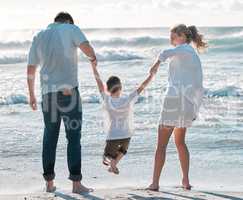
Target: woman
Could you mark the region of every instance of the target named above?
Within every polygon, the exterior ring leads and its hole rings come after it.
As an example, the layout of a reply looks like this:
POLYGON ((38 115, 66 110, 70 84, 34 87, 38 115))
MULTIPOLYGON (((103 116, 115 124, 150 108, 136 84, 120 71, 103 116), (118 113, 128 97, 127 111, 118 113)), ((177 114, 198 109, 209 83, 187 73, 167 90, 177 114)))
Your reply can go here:
POLYGON ((203 36, 200 34, 195 26, 187 26, 183 24, 171 28, 171 37, 170 35, 171 44, 176 47, 164 51, 160 54, 158 60, 155 64, 163 62, 170 57, 168 85, 162 108, 159 126, 158 129, 158 142, 155 157, 153 179, 152 183, 147 189, 154 191, 159 191, 159 180, 163 166, 165 161, 167 145, 171 135, 174 131, 175 142, 178 152, 183 176, 182 183, 182 187, 190 191, 191 187, 189 180, 189 152, 185 142, 186 130, 191 126, 193 121, 196 119, 203 95, 203 81, 201 63, 197 53, 191 45, 192 43, 198 52, 199 52, 205 49, 207 45, 203 40, 203 36))

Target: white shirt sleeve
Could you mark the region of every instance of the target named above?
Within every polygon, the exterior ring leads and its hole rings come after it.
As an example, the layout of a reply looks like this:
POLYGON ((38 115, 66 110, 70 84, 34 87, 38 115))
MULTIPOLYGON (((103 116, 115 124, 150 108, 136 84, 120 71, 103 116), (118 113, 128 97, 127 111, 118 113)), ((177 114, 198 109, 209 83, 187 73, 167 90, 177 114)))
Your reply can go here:
POLYGON ((73 38, 75 46, 77 46, 77 47, 81 44, 85 42, 89 42, 88 41, 86 37, 80 29, 79 27, 75 26, 74 25, 73 34, 73 38))
POLYGON ((38 65, 40 64, 40 60, 38 55, 37 46, 37 37, 36 35, 33 39, 29 52, 28 57, 28 65, 38 65))
POLYGON ((129 94, 128 97, 128 102, 131 103, 136 103, 138 99, 139 95, 137 91, 138 90, 135 90, 129 94))
POLYGON ((183 49, 180 45, 179 47, 171 48, 173 49, 168 49, 163 51, 159 54, 158 59, 159 61, 164 62, 169 58, 177 55, 182 55, 186 53, 185 49, 184 51, 183 49))
POLYGON ((101 92, 101 94, 100 92, 101 98, 103 101, 107 101, 108 97, 108 96, 105 92, 101 92))

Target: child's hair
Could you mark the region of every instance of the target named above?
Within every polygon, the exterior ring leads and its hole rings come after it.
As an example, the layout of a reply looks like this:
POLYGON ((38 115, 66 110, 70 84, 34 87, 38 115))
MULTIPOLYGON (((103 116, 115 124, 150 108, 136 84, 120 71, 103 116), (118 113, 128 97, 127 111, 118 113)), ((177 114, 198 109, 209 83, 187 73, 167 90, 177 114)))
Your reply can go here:
POLYGON ((171 32, 174 33, 175 33, 180 36, 181 36, 183 33, 186 38, 186 41, 188 44, 192 42, 194 43, 198 51, 200 52, 204 50, 208 47, 208 45, 203 39, 203 35, 199 33, 198 28, 197 30, 196 26, 187 26, 183 24, 179 24, 171 29, 171 32))
POLYGON ((107 87, 107 89, 112 95, 112 93, 116 93, 117 91, 122 89, 121 79, 120 81, 119 77, 115 76, 111 76, 111 78, 110 76, 106 83, 107 87))

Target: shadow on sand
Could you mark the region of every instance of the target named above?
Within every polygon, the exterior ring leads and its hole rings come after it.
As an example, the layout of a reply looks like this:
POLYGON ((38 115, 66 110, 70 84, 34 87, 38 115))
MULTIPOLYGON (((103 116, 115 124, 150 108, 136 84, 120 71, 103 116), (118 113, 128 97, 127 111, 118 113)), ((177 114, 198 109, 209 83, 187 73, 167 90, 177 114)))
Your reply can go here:
MULTIPOLYGON (((127 199, 134 200, 171 200, 178 199, 197 200, 204 200, 208 199, 208 197, 202 198, 203 194, 212 196, 221 198, 227 200, 243 200, 243 198, 240 198, 236 196, 234 196, 223 194, 213 192, 209 192, 201 191, 201 197, 192 196, 190 195, 194 195, 192 193, 188 193, 188 195, 171 192, 162 191, 157 193, 160 194, 160 195, 156 196, 156 193, 153 193, 153 195, 151 195, 151 197, 139 195, 140 194, 131 193, 127 194, 127 199), (172 197, 170 198, 162 197, 161 198, 161 194, 169 195, 172 197)), ((101 198, 93 195, 89 193, 87 193, 75 196, 72 196, 68 194, 66 194, 62 192, 55 192, 55 196, 61 198, 59 199, 68 200, 79 200, 83 199, 92 200, 99 200, 112 199, 116 199, 114 198, 109 198, 108 196, 104 198, 101 198)), ((118 199, 126 199, 122 197, 121 196, 120 198, 118 194, 118 199)))
POLYGON ((233 196, 222 194, 217 193, 213 192, 201 192, 209 195, 210 195, 219 197, 230 200, 243 200, 243 198, 241 198, 233 196))
POLYGON ((103 199, 98 197, 90 194, 91 193, 80 194, 79 197, 74 197, 67 194, 65 194, 61 192, 55 192, 55 196, 65 200, 80 200, 84 198, 86 199, 95 200, 105 200, 103 199))

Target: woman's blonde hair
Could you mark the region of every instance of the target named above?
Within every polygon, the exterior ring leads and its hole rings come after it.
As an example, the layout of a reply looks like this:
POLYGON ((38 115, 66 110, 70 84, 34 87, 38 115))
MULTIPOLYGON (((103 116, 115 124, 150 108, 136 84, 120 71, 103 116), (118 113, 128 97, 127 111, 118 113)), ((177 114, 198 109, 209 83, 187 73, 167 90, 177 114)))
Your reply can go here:
POLYGON ((180 36, 184 35, 186 37, 186 41, 188 44, 192 42, 193 42, 199 52, 201 52, 205 50, 208 46, 208 45, 203 39, 203 35, 199 33, 198 28, 197 30, 196 26, 187 26, 183 24, 179 24, 171 29, 171 32, 174 33, 175 33, 180 36))

